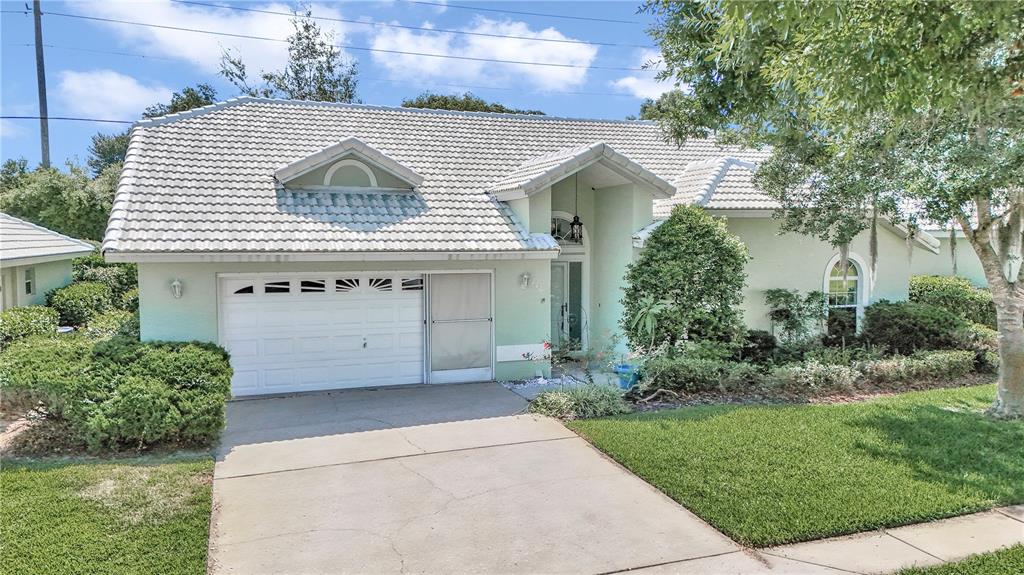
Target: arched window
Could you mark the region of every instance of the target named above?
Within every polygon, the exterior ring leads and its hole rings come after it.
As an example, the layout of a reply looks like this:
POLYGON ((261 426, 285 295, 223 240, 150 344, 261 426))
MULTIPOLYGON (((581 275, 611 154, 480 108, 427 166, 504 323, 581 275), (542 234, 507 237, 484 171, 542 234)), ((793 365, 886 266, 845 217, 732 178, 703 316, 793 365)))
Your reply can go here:
POLYGON ((860 265, 852 259, 848 259, 846 266, 845 273, 840 261, 834 261, 826 278, 826 291, 828 311, 827 331, 831 337, 852 337, 860 328, 860 319, 863 315, 865 278, 860 265))
POLYGON ((324 185, 331 186, 372 187, 377 187, 377 180, 375 175, 369 167, 360 161, 352 159, 344 159, 335 163, 327 170, 324 180, 324 185))

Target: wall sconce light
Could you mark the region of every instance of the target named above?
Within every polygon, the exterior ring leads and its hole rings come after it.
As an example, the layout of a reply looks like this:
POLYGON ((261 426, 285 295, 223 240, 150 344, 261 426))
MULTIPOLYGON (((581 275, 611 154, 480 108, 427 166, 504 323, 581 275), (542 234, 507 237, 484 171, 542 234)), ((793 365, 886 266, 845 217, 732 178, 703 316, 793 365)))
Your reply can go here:
POLYGON ((170 284, 170 289, 172 294, 175 299, 179 299, 182 297, 183 289, 183 283, 180 279, 176 279, 172 280, 170 284))
POLYGON ((521 289, 527 289, 531 286, 532 277, 529 272, 523 272, 519 277, 519 283, 521 289))

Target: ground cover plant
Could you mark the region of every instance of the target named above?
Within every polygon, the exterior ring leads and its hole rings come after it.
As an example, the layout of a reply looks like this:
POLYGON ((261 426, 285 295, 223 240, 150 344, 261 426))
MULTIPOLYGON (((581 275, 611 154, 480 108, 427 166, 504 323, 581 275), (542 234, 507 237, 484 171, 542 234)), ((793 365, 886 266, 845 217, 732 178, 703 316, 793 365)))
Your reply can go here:
POLYGON ((8 573, 123 574, 193 574, 205 572, 211 499, 212 459, 205 455, 179 455, 172 457, 98 461, 76 460, 20 461, 6 462, 0 474, 0 522, 3 526, 3 544, 0 548, 0 563, 8 573))
POLYGON ((569 422, 569 426, 620 463, 737 541, 754 546, 767 546, 938 519, 1024 501, 1024 463, 1019 446, 1024 444, 1024 421, 997 421, 984 415, 995 386, 982 386, 917 392, 860 402, 836 404, 739 406, 713 405, 569 422))

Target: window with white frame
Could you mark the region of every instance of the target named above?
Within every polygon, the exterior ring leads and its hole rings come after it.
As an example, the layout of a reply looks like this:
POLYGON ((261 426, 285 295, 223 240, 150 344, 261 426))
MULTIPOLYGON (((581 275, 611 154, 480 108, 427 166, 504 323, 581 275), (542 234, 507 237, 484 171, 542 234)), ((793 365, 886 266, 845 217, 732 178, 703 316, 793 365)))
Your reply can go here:
POLYGON ((35 269, 32 267, 25 269, 24 276, 24 289, 26 295, 34 295, 36 287, 35 284, 35 269))
POLYGON ((836 337, 845 336, 851 336, 858 331, 858 318, 862 315, 861 304, 862 300, 861 292, 863 288, 862 275, 858 265, 849 259, 846 265, 845 274, 841 262, 836 262, 829 272, 827 290, 828 318, 827 329, 829 334, 836 337))

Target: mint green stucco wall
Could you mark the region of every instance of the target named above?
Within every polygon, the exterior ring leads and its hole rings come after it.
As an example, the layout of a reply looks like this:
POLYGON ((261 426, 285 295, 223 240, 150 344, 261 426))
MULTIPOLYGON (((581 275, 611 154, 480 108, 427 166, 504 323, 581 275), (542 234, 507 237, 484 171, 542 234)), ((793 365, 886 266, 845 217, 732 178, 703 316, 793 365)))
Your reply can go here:
MULTIPOLYGON (((940 242, 939 254, 917 251, 911 263, 911 270, 913 275, 930 275, 953 276, 952 251, 950 237, 936 237, 940 242)), ((987 280, 976 252, 963 235, 958 233, 956 243, 957 276, 964 277, 977 287, 987 287, 987 280)))
MULTIPOLYGON (((145 340, 187 340, 218 342, 217 273, 372 271, 376 270, 417 271, 466 269, 494 271, 495 329, 495 346, 538 344, 550 338, 549 313, 550 265, 548 260, 513 260, 507 261, 453 262, 441 261, 407 262, 237 263, 190 263, 184 264, 150 263, 139 264, 141 337, 145 340), (175 278, 183 282, 183 296, 174 300, 169 285, 175 278), (520 277, 525 271, 532 276, 532 285, 527 289, 520 288, 520 277)), ((532 376, 538 368, 548 369, 539 363, 523 361, 496 362, 496 378, 509 379, 532 376)))
MULTIPOLYGON (((728 218, 728 228, 747 245, 751 259, 746 268, 747 278, 742 307, 745 321, 750 328, 768 330, 771 326, 764 301, 764 291, 774 288, 796 289, 802 293, 823 289, 827 263, 839 252, 827 243, 808 236, 793 233, 778 235, 778 222, 769 217, 739 218, 728 218)), ((875 286, 869 290, 869 303, 882 299, 905 300, 908 295, 910 271, 905 240, 885 229, 879 229, 879 256, 875 286)), ((868 232, 863 232, 852 242, 850 251, 853 256, 859 256, 865 261, 869 261, 868 232)), ((914 258, 926 253, 922 248, 915 248, 914 258)))
POLYGON ((46 293, 52 290, 68 285, 72 280, 72 259, 54 261, 22 266, 3 266, 3 291, 12 290, 13 294, 5 293, 4 302, 13 302, 12 307, 34 305, 44 305, 46 293), (35 288, 32 294, 25 294, 25 272, 29 269, 35 269, 35 288))

